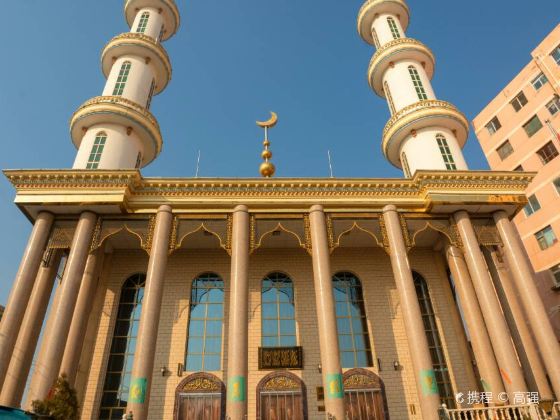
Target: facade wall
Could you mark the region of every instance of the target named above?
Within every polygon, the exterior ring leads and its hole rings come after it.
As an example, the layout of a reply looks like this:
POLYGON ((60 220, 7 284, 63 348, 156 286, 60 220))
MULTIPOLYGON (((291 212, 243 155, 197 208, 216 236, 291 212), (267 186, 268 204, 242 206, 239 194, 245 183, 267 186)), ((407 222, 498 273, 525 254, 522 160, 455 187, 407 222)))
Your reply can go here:
POLYGON ((529 216, 521 211, 514 220, 537 275, 537 285, 547 308, 558 338, 560 335, 560 290, 552 290, 556 282, 550 269, 560 265, 560 241, 545 250, 541 250, 535 236, 537 232, 548 226, 552 228, 556 237, 560 240, 560 216, 558 212, 560 205, 560 189, 554 185, 554 180, 560 180, 560 156, 545 164, 536 152, 551 141, 560 153, 560 138, 552 132, 560 133, 560 111, 553 115, 545 106, 556 96, 560 95, 560 66, 550 54, 560 45, 560 25, 558 25, 532 53, 532 60, 486 107, 474 120, 475 131, 491 168, 495 170, 520 170, 537 172, 536 176, 526 192, 527 196, 535 195, 542 208, 529 216), (523 127, 536 114, 543 125, 534 135, 529 136, 523 127), (510 103, 522 91, 528 103, 517 112, 510 103), (504 159, 500 157, 497 150, 507 139, 510 143, 514 151, 504 159), (492 135, 485 126, 497 115, 502 127, 492 135), (532 81, 542 72, 549 80, 538 90, 532 85, 532 81), (554 130, 550 130, 546 123, 547 119, 554 130))
MULTIPOLYGON (((359 277, 362 283, 374 363, 370 369, 378 374, 385 384, 387 401, 391 418, 421 418, 413 370, 397 292, 394 282, 389 258, 381 248, 341 248, 334 251, 332 258, 333 274, 340 271, 350 271, 359 277), (398 361, 403 369, 394 370, 393 362, 398 361)), ((202 273, 211 271, 220 275, 225 283, 225 316, 222 347, 222 372, 211 372, 224 380, 227 369, 227 330, 228 326, 230 258, 223 250, 203 250, 191 251, 179 250, 170 257, 167 270, 154 370, 149 417, 155 419, 173 419, 176 386, 190 373, 186 371, 182 377, 177 376, 177 363, 184 363, 189 311, 190 288, 192 280, 202 273), (170 372, 162 377, 160 370, 164 365, 170 372)), ((256 388, 259 381, 271 371, 258 371, 258 348, 261 342, 261 279, 271 272, 278 271, 288 274, 294 282, 297 343, 304 348, 304 369, 291 371, 305 382, 307 390, 307 405, 310 419, 319 419, 325 414, 318 412, 317 387, 321 386, 321 376, 318 370, 320 355, 311 257, 302 249, 268 249, 255 250, 250 259, 249 308, 249 362, 248 395, 249 418, 256 418, 256 388)), ((148 256, 144 251, 117 251, 113 254, 110 271, 106 273, 105 286, 99 290, 99 312, 92 357, 85 387, 82 414, 82 419, 95 419, 98 412, 121 287, 126 278, 133 274, 146 271, 148 256)), ((444 264, 440 255, 428 250, 412 250, 411 255, 411 267, 423 275, 428 283, 455 392, 466 392, 477 389, 466 351, 466 341, 448 283, 444 264)))

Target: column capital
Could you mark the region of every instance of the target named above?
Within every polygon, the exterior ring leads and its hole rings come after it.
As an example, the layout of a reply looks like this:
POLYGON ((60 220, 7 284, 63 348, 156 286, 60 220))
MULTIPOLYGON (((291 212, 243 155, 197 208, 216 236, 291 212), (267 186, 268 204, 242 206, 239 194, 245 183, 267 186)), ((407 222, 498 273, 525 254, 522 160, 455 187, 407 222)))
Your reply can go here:
POLYGON ((233 213, 242 212, 248 213, 249 210, 247 206, 245 205, 238 205, 233 209, 233 213))
POLYGON ((310 214, 316 212, 324 212, 324 207, 321 205, 317 205, 319 204, 315 205, 314 205, 311 207, 309 212, 310 214))
POLYGON ((385 206, 382 210, 383 213, 392 212, 397 212, 397 208, 396 206, 391 204, 392 205, 389 205, 385 206))
POLYGON ((167 204, 160 206, 157 211, 158 213, 163 212, 172 213, 172 207, 169 205, 165 205, 167 204))

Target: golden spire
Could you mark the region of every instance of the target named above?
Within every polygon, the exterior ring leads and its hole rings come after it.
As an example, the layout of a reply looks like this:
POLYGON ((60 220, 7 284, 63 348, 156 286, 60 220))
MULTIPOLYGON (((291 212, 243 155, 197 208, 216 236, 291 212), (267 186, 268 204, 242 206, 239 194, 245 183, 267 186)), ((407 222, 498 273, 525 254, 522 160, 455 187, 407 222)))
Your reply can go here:
POLYGON ((275 166, 269 161, 272 157, 272 152, 269 150, 270 142, 268 138, 268 129, 273 127, 277 124, 278 118, 276 113, 271 112, 271 117, 268 121, 262 122, 257 121, 256 124, 260 127, 264 128, 265 138, 263 143, 264 149, 261 155, 264 161, 260 166, 260 172, 262 176, 268 178, 273 176, 275 172, 275 166))

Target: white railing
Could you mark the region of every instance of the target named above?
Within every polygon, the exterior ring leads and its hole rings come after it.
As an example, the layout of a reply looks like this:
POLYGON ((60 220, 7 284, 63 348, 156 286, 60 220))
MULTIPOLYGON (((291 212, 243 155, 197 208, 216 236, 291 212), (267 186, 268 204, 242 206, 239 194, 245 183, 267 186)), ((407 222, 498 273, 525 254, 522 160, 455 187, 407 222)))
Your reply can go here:
POLYGON ((459 409, 447 409, 443 404, 440 410, 440 419, 443 420, 546 420, 550 418, 539 408, 538 404, 529 404, 525 405, 506 406, 496 407, 473 408, 459 409))

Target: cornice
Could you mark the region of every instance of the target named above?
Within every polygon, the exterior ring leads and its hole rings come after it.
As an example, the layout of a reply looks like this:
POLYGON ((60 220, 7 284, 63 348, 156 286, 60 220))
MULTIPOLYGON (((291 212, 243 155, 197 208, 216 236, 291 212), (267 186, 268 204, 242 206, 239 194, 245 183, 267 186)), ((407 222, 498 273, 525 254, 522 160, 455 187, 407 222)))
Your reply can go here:
MULTIPOLYGON (((252 210, 280 212, 291 210, 303 211, 312 204, 320 203, 333 211, 356 211, 380 212, 385 205, 394 204, 407 211, 428 213, 436 205, 463 203, 476 206, 493 205, 510 206, 510 214, 521 208, 526 202, 524 191, 533 178, 533 173, 476 171, 418 171, 412 179, 303 179, 299 178, 255 179, 142 178, 139 171, 131 170, 116 171, 102 170, 6 170, 5 175, 15 188, 17 193, 16 202, 20 207, 29 208, 65 206, 74 206, 82 211, 88 206, 103 206, 107 196, 122 197, 121 209, 124 214, 143 213, 153 213, 163 203, 170 204, 177 213, 197 211, 221 212, 231 210, 237 203, 246 203, 252 210)), ((110 202, 114 209, 115 202, 110 202)))

